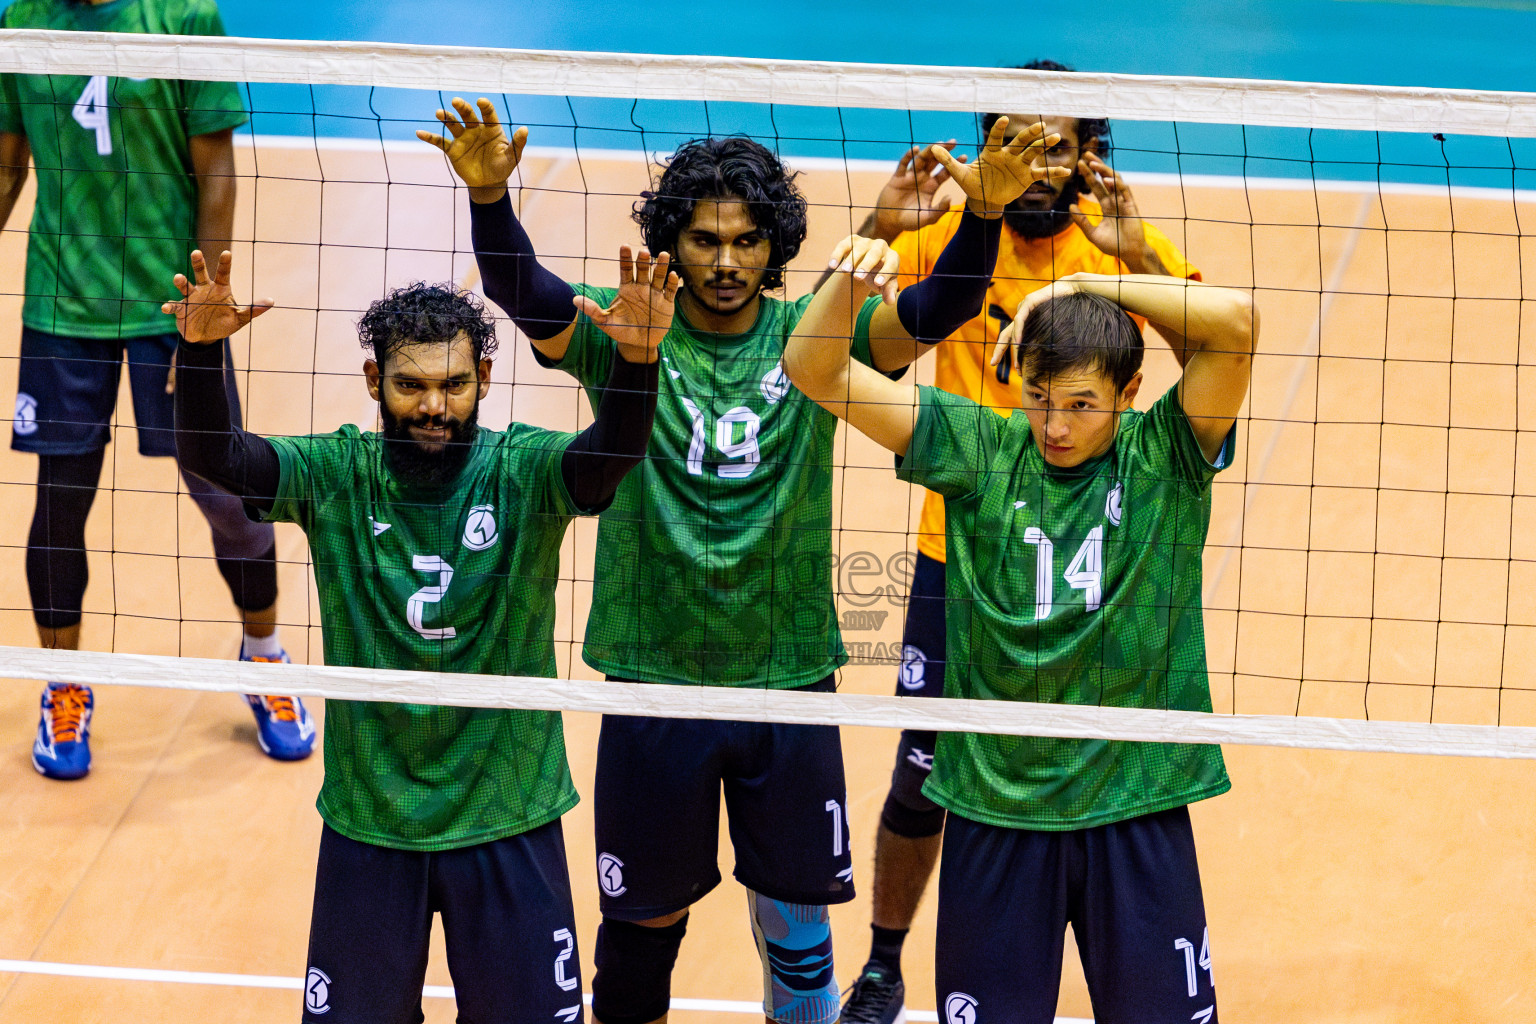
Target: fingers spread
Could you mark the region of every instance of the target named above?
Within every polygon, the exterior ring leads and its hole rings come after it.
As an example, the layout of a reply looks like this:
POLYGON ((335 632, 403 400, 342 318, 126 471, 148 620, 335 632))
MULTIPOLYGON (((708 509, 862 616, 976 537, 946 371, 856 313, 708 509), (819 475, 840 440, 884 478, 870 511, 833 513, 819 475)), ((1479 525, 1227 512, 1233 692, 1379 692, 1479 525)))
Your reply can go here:
POLYGON ((454 97, 451 102, 454 109, 466 128, 480 124, 479 118, 474 107, 461 97, 454 97))
POLYGON ((486 125, 493 126, 499 126, 500 122, 498 116, 494 107, 490 100, 484 97, 480 97, 477 101, 480 117, 486 125))
POLYGON ((662 252, 656 258, 652 266, 650 277, 651 287, 656 290, 664 290, 670 278, 677 275, 670 273, 670 254, 662 252))
POLYGON ((948 150, 937 144, 929 146, 928 153, 952 176, 957 177, 964 165, 961 161, 956 159, 948 150))
POLYGON ((632 250, 626 245, 621 245, 619 252, 619 281, 620 287, 631 282, 635 279, 635 268, 632 250))
POLYGON ((216 268, 214 280, 215 285, 227 287, 229 285, 233 259, 232 254, 226 249, 220 255, 216 268))
POLYGON ((586 315, 595 322, 600 324, 606 321, 608 315, 606 310, 587 296, 575 295, 572 301, 578 311, 586 315))
POLYGON ((681 277, 675 272, 671 272, 667 276, 663 290, 664 297, 669 302, 674 300, 681 283, 681 277))
POLYGON ((418 139, 431 144, 446 152, 451 145, 449 141, 440 135, 422 130, 417 130, 415 134, 418 139))

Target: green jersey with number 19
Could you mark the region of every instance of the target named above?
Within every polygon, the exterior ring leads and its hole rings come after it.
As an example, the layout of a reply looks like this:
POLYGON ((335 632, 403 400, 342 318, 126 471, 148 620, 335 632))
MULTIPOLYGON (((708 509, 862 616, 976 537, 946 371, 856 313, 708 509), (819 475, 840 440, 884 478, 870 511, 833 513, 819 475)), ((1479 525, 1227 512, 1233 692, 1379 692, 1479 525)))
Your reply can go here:
MULTIPOLYGON (((1023 415, 1006 418, 965 398, 925 386, 912 441, 898 475, 944 496, 947 518, 946 697, 1198 711, 1211 711, 1201 602, 1202 556, 1209 521, 1212 479, 1231 457, 1235 434, 1229 435, 1215 466, 1206 461, 1173 388, 1144 413, 1126 411, 1111 450, 1074 468, 1047 466, 1023 415)), ((925 794, 965 818, 1004 827, 1055 831, 1091 827, 1188 804, 1230 788, 1219 746, 941 733, 925 794)))
MULTIPOLYGON (((0 132, 26 135, 37 172, 37 189, 28 246, 22 323, 37 331, 82 338, 138 337, 175 331, 173 320, 159 310, 171 276, 184 268, 196 235, 196 193, 189 148, 190 137, 230 129, 247 121, 237 86, 229 83, 94 76, 0 75, 0 132)), ((214 0, 121 0, 95 5, 47 0, 15 0, 0 17, 0 28, 223 36, 224 31, 214 0)))
MULTIPOLYGON (((764 297, 755 326, 741 336, 699 332, 679 310, 662 347, 658 405, 647 461, 627 476, 599 525, 593 598, 583 651, 587 664, 611 675, 643 681, 790 688, 821 680, 847 660, 835 616, 832 582, 831 507, 832 447, 837 421, 790 384, 782 369, 783 348, 811 297, 791 303, 764 297)), ((555 365, 579 379, 595 407, 615 353, 613 342, 582 313, 565 356, 555 365)), ((853 357, 870 364, 868 324, 879 299, 870 299, 857 319, 853 357)), ((606 309, 617 292, 612 289, 575 284, 576 290, 606 309)))
MULTIPOLYGON (((560 545, 571 517, 580 514, 561 479, 561 457, 572 436, 515 423, 502 433, 480 430, 468 461, 455 482, 435 489, 406 485, 385 467, 381 437, 349 425, 332 434, 271 439, 281 465, 279 494, 267 520, 296 522, 308 535, 319 597, 326 663, 339 666, 553 677, 556 673, 553 634, 560 545)), ((575 804, 559 713, 357 701, 327 700, 324 745, 325 775, 317 806, 325 822, 348 838, 394 848, 428 851, 473 845, 524 832, 554 819, 575 804)))

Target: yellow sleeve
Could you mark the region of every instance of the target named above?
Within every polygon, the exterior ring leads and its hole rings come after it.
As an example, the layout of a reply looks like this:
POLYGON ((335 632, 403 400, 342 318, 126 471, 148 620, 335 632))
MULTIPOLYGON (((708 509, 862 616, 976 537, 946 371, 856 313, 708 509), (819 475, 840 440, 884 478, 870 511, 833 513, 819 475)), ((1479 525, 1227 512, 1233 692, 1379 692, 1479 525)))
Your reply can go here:
POLYGON ((1144 230, 1147 241, 1172 276, 1187 278, 1199 281, 1203 279, 1199 270, 1187 261, 1183 255, 1161 230, 1149 222, 1143 221, 1144 230))

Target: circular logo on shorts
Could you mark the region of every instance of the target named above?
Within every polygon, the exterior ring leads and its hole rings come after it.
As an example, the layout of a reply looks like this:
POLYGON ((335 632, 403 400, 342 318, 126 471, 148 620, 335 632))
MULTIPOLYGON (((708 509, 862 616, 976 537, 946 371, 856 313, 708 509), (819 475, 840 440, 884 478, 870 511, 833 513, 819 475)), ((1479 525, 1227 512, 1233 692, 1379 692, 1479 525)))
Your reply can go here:
POLYGON ((1122 507, 1123 491, 1122 484, 1117 481, 1111 489, 1107 497, 1105 514, 1111 525, 1119 526, 1122 519, 1122 507))
POLYGON ((777 403, 787 395, 792 386, 786 375, 781 361, 761 379, 761 391, 765 399, 771 404, 777 403))
POLYGON ((38 429, 36 413, 37 409, 37 401, 30 395, 23 392, 18 392, 15 404, 15 414, 13 422, 13 431, 20 436, 26 436, 35 433, 38 429))
POLYGON ((626 890, 623 880, 623 862, 611 854, 607 853, 601 853, 598 859, 598 871, 599 883, 603 893, 611 897, 616 897, 623 894, 626 890))
POLYGON ((316 1014, 323 1014, 329 1011, 329 997, 331 985, 331 981, 325 973, 317 968, 310 967, 307 974, 305 985, 305 1001, 307 1010, 316 1014))
POLYGON ((498 534, 493 505, 480 505, 470 508, 462 540, 463 546, 473 551, 484 550, 494 545, 498 538, 498 534))
POLYGON ((978 1001, 970 995, 962 992, 954 992, 949 995, 945 1003, 945 1013, 948 1024, 976 1024, 978 1016, 978 1001))
POLYGON ((921 689, 925 683, 926 656, 918 647, 909 644, 903 646, 900 666, 898 672, 899 683, 904 689, 911 690, 921 689))

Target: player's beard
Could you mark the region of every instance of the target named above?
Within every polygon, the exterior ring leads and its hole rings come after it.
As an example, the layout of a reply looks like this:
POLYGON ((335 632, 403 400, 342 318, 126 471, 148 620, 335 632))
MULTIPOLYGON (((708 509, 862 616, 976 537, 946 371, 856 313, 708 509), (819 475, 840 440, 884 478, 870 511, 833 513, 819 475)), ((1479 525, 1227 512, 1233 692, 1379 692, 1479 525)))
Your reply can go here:
POLYGON ((452 420, 445 416, 421 418, 406 420, 395 417, 384 403, 380 405, 385 462, 392 474, 408 484, 425 487, 441 487, 454 481, 465 466, 472 451, 478 428, 478 402, 465 420, 452 420), (412 437, 408 431, 411 426, 431 428, 445 426, 449 428, 449 438, 435 450, 430 450, 420 441, 412 437))
POLYGON ((1074 174, 1065 183, 1051 206, 1046 209, 1031 209, 1020 205, 1019 199, 1005 207, 1003 218, 1006 224, 1016 233, 1024 238, 1037 239, 1054 236, 1069 227, 1072 222, 1070 208, 1079 198, 1086 187, 1086 182, 1080 174, 1074 174))

